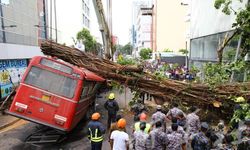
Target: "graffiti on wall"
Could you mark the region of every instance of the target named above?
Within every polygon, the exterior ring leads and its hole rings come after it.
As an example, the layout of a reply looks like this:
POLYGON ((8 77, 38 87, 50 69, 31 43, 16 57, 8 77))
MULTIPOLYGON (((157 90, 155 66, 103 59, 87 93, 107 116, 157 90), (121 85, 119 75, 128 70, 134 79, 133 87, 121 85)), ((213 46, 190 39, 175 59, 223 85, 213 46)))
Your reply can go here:
POLYGON ((27 68, 27 60, 25 59, 19 59, 17 60, 0 60, 0 94, 0 98, 3 98, 10 94, 11 90, 12 92, 13 85, 18 85, 24 73, 26 68, 27 68))

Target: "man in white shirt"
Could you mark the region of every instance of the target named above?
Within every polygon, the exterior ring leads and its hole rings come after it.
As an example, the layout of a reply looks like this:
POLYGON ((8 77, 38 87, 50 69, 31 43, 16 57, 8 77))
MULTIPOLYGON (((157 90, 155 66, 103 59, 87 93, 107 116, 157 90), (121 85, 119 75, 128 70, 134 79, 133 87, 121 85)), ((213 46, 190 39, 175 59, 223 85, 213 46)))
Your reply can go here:
POLYGON ((117 123, 118 130, 113 131, 111 134, 110 141, 111 145, 111 149, 114 150, 128 150, 129 148, 129 136, 125 131, 124 133, 124 129, 126 126, 126 120, 122 118, 123 119, 120 119, 117 123))

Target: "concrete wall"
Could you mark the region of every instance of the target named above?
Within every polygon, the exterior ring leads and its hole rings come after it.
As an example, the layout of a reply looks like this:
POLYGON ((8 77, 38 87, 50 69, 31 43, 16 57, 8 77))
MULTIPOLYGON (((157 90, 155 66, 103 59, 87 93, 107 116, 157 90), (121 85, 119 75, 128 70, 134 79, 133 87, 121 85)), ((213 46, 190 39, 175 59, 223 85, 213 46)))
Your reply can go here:
POLYGON ((40 49, 39 47, 35 46, 30 46, 14 44, 0 43, 0 51, 1 49, 0 55, 0 59, 25 59, 31 58, 35 56, 42 56, 43 54, 40 49))
MULTIPOLYGON (((227 31, 232 29, 232 25, 235 21, 235 17, 234 13, 231 13, 231 15, 226 15, 219 10, 215 9, 214 4, 214 0, 192 0, 189 7, 191 7, 191 18, 190 23, 191 21, 190 32, 190 39, 217 33, 227 31)), ((233 9, 237 11, 240 7, 244 6, 247 0, 243 0, 243 3, 239 3, 238 1, 234 1, 233 6, 232 4, 233 9)))

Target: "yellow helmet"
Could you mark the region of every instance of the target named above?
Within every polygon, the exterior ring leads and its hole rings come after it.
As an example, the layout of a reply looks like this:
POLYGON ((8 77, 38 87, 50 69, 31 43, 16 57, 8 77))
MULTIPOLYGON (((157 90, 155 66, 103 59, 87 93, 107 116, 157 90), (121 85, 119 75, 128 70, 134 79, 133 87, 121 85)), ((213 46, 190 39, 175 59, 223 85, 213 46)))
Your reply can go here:
POLYGON ((110 93, 108 99, 113 100, 111 99, 115 99, 115 94, 114 93, 110 93))
POLYGON ((245 98, 241 96, 242 97, 237 97, 235 101, 236 102, 240 103, 241 102, 245 102, 245 98))

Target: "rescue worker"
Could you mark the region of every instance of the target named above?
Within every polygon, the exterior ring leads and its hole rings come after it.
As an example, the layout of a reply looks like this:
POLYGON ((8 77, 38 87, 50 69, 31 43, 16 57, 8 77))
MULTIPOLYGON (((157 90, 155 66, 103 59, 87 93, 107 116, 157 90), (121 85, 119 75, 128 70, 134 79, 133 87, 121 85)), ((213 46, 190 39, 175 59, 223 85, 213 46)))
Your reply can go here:
POLYGON ((118 130, 113 131, 111 134, 110 140, 111 148, 113 150, 128 150, 129 148, 129 135, 125 132, 124 131, 124 130, 126 126, 126 120, 122 118, 123 119, 120 119, 117 123, 118 130))
POLYGON ((186 123, 187 127, 187 131, 189 135, 191 135, 199 132, 200 126, 200 121, 199 116, 197 116, 195 112, 196 112, 197 108, 193 106, 190 108, 190 112, 192 112, 188 114, 186 118, 187 120, 187 125, 186 123))
POLYGON ((88 138, 91 142, 91 149, 94 150, 100 150, 102 149, 103 135, 105 132, 105 128, 103 124, 99 121, 100 117, 100 114, 96 112, 97 113, 92 114, 91 120, 88 124, 87 126, 88 130, 88 138))
POLYGON ((173 123, 171 127, 173 132, 170 134, 166 134, 165 141, 165 145, 166 143, 167 150, 180 150, 184 149, 185 150, 185 144, 184 140, 185 141, 180 133, 177 132, 178 126, 178 124, 174 123, 173 123))
POLYGON ((193 149, 194 150, 208 150, 210 149, 209 144, 209 140, 206 136, 206 132, 208 131, 209 127, 209 126, 206 122, 202 122, 201 125, 201 129, 199 133, 195 135, 191 143, 191 145, 193 149))
MULTIPOLYGON (((177 119, 176 118, 172 118, 172 124, 177 124, 178 125, 177 130, 177 133, 181 134, 184 139, 185 137, 185 132, 182 126, 179 126, 177 122, 177 119)), ((171 134, 173 132, 172 127, 173 126, 170 126, 166 128, 166 134, 171 134)))
POLYGON ((162 127, 162 123, 163 122, 159 121, 155 123, 155 127, 151 132, 150 130, 149 136, 147 140, 147 148, 151 150, 164 150, 165 148, 165 132, 161 129, 163 129, 162 127))
POLYGON ((181 112, 184 114, 185 117, 185 115, 183 111, 182 110, 178 108, 178 104, 174 102, 173 104, 173 108, 168 111, 167 115, 166 115, 169 120, 172 120, 172 118, 177 118, 178 113, 181 112))
POLYGON ((146 122, 141 122, 140 125, 140 129, 139 131, 135 131, 134 134, 134 142, 135 140, 134 146, 135 150, 144 150, 148 149, 146 147, 146 142, 149 135, 146 133, 144 131, 146 127, 146 122))
POLYGON ((177 124, 182 127, 184 128, 185 131, 186 125, 186 119, 183 113, 182 112, 178 112, 177 117, 177 124))
POLYGON ((219 149, 220 147, 221 149, 223 145, 223 141, 225 137, 224 134, 225 136, 224 129, 224 123, 221 119, 220 121, 217 126, 217 127, 214 132, 214 133, 217 137, 217 139, 218 140, 214 141, 213 145, 215 148, 215 146, 219 149))
POLYGON ((165 122, 166 116, 163 112, 162 114, 162 109, 161 105, 157 105, 156 110, 156 111, 152 116, 151 118, 153 126, 156 122, 161 121, 163 127, 165 130, 166 120, 165 122))
POLYGON ((140 129, 140 124, 141 122, 145 122, 146 124, 146 127, 144 131, 145 133, 149 134, 151 126, 149 123, 146 123, 147 118, 147 115, 145 113, 141 113, 139 119, 140 117, 140 122, 136 122, 134 125, 134 131, 139 131, 140 129))
POLYGON ((244 122, 244 125, 239 128, 240 135, 239 140, 240 138, 237 148, 239 150, 244 150, 242 149, 246 150, 245 149, 249 150, 250 148, 250 119, 246 119, 244 122))
POLYGON ((111 122, 115 122, 116 116, 119 109, 119 105, 118 104, 115 100, 115 95, 114 93, 110 93, 108 99, 105 103, 104 105, 105 109, 109 112, 108 113, 107 128, 109 129, 111 124, 111 122))
POLYGON ((110 137, 112 132, 116 130, 118 130, 117 122, 118 124, 118 121, 123 117, 121 115, 117 115, 116 118, 116 122, 112 123, 110 128, 109 135, 109 140, 110 142, 110 137))

